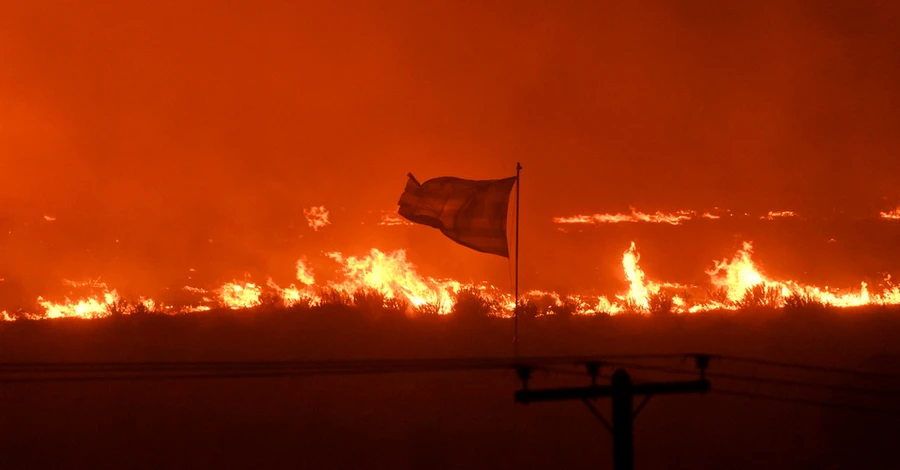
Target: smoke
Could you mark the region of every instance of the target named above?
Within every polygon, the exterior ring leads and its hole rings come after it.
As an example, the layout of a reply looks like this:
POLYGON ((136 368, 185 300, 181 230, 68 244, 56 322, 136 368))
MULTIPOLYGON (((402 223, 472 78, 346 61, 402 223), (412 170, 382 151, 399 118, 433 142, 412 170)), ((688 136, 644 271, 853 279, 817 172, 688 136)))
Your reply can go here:
MULTIPOLYGON (((296 5, 292 2, 95 2, 90 5, 41 1, 6 4, 0 28, 0 146, 0 277, 29 276, 53 278, 97 273, 142 282, 186 276, 188 266, 218 277, 250 270, 290 273, 295 256, 309 252, 410 248, 410 257, 446 243, 421 231, 388 235, 374 229, 383 210, 392 210, 407 173, 485 178, 509 176, 518 160, 524 165, 522 196, 523 259, 537 260, 554 240, 542 228, 560 214, 623 211, 630 206, 665 211, 727 207, 737 211, 793 210, 809 215, 880 210, 897 201, 900 104, 899 6, 874 1, 725 3, 710 1, 646 4, 574 4, 399 1, 362 6, 296 5), (316 232, 308 228, 303 207, 328 207, 331 225, 316 232)), ((474 269, 478 255, 452 250, 433 263, 455 275, 505 278, 508 270, 499 262, 474 269)))

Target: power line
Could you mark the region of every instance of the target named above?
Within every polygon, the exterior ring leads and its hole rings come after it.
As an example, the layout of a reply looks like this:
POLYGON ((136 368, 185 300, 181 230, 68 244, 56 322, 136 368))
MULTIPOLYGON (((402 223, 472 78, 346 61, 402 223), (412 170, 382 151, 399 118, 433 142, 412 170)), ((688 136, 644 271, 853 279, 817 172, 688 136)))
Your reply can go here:
POLYGON ((787 362, 736 356, 717 356, 718 359, 773 367, 786 368, 816 372, 843 374, 896 380, 900 380, 900 375, 860 370, 847 369, 834 367, 812 365, 799 363, 787 362))
POLYGON ((524 365, 535 367, 557 365, 580 365, 605 362, 612 359, 653 359, 685 357, 685 354, 634 354, 630 355, 586 356, 549 356, 525 357, 513 360, 507 357, 407 359, 304 361, 196 361, 170 362, 12 362, 0 363, 0 374, 35 372, 58 372, 92 370, 114 371, 119 370, 176 370, 288 368, 310 370, 325 370, 337 368, 369 369, 390 368, 401 370, 433 370, 438 371, 451 370, 500 369, 515 368, 524 365))
POLYGON ((8 384, 13 383, 52 383, 75 382, 112 382, 158 380, 222 379, 234 379, 257 378, 267 379, 295 377, 328 376, 342 376, 362 374, 377 374, 396 373, 396 370, 382 370, 371 369, 363 371, 355 370, 300 371, 296 370, 268 371, 245 371, 190 373, 133 374, 93 375, 67 376, 41 376, 37 377, 29 376, 22 377, 0 378, 0 383, 8 384))
MULTIPOLYGON (((462 369, 410 368, 395 368, 391 367, 375 368, 370 367, 362 368, 339 368, 312 370, 288 368, 230 369, 208 370, 199 369, 191 370, 129 370, 125 369, 88 371, 94 375, 68 375, 64 374, 48 375, 18 374, 10 376, 0 376, 0 383, 51 383, 74 382, 125 381, 161 380, 220 379, 270 378, 373 375, 414 373, 469 371, 481 371, 487 369, 471 368, 462 369)), ((534 370, 550 371, 550 369, 535 367, 534 370)))
MULTIPOLYGON (((729 380, 804 388, 817 388, 832 391, 887 396, 900 397, 900 390, 894 389, 882 389, 851 386, 793 380, 754 376, 749 376, 725 373, 709 372, 706 376, 711 379, 729 380)), ((696 371, 659 366, 649 366, 640 364, 613 362, 611 365, 635 369, 676 374, 694 375, 696 371)))
POLYGON ((831 391, 857 393, 876 395, 900 397, 900 390, 889 389, 885 390, 844 385, 837 385, 781 379, 775 379, 762 377, 746 376, 718 373, 709 373, 708 377, 718 379, 760 383, 807 388, 818 388, 831 391))
MULTIPOLYGON (((705 356, 740 362, 749 362, 808 370, 849 373, 865 372, 747 358, 678 353, 674 354, 637 354, 594 356, 550 356, 524 357, 514 360, 504 357, 358 360, 339 361, 220 361, 152 362, 14 362, 0 363, 0 383, 30 383, 210 379, 269 378, 377 374, 494 370, 507 370, 525 368, 555 373, 582 375, 585 373, 556 368, 560 366, 586 366, 590 367, 611 366, 666 373, 694 375, 697 371, 620 361, 625 360, 668 359, 705 356)), ((795 380, 721 373, 708 373, 709 378, 782 386, 806 388, 894 397, 900 395, 900 391, 800 381, 795 380)))
POLYGON ((800 404, 847 410, 852 411, 871 413, 896 415, 900 416, 900 409, 890 409, 837 403, 807 399, 755 393, 732 390, 725 390, 714 388, 711 392, 717 394, 731 396, 753 399, 776 402, 800 404))

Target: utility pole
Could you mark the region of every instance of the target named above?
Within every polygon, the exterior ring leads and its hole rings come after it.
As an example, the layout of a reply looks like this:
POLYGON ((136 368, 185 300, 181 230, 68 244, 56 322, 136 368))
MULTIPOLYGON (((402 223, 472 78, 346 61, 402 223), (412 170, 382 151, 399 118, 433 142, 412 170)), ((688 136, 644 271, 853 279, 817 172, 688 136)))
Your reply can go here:
POLYGON ((590 386, 584 387, 531 390, 527 386, 531 376, 531 368, 522 366, 518 368, 519 377, 522 381, 522 389, 515 393, 515 402, 525 404, 537 402, 581 399, 589 409, 613 435, 613 470, 633 470, 633 420, 653 395, 692 393, 705 393, 712 388, 705 376, 705 370, 708 366, 709 356, 696 354, 695 360, 699 373, 699 379, 691 381, 656 382, 633 384, 627 370, 617 369, 612 376, 610 386, 598 386, 596 381, 599 374, 600 363, 586 363, 592 382, 590 386), (612 423, 606 420, 590 401, 602 397, 612 397, 612 423), (632 408, 634 396, 642 396, 643 400, 636 409, 632 408))

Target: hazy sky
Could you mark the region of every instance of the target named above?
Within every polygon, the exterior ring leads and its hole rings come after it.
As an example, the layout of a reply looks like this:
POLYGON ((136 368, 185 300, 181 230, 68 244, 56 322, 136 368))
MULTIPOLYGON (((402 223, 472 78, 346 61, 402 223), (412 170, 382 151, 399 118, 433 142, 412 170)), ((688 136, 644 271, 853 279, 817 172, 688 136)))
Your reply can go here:
POLYGON ((87 227, 60 236, 94 242, 99 232, 186 251, 212 237, 234 236, 255 247, 303 229, 302 207, 326 205, 335 220, 362 220, 368 211, 394 210, 408 170, 421 179, 444 175, 490 179, 514 174, 515 161, 523 162, 523 230, 532 230, 555 215, 626 210, 630 204, 646 210, 719 207, 763 211, 785 209, 826 215, 835 210, 878 210, 897 201, 900 175, 900 3, 885 1, 803 2, 510 2, 441 1, 361 2, 339 6, 289 1, 34 2, 2 1, 0 22, 0 211, 7 216, 48 213, 87 227))

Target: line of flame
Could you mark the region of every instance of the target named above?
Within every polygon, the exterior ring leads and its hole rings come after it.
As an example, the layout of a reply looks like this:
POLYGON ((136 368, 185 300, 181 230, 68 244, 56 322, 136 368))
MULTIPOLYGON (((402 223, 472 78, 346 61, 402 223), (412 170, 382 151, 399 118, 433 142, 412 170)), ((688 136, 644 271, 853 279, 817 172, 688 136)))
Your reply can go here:
MULTIPOLYGON (((316 285, 313 273, 302 259, 296 262, 298 287, 294 284, 282 289, 272 278, 264 286, 251 282, 229 282, 212 291, 186 286, 186 291, 203 296, 204 305, 180 308, 164 306, 151 299, 140 299, 136 305, 143 311, 173 314, 206 311, 218 306, 237 310, 258 307, 272 297, 287 307, 302 305, 314 306, 335 301, 355 303, 374 298, 386 306, 403 307, 410 316, 425 311, 438 314, 449 314, 464 291, 473 292, 482 299, 495 315, 508 316, 514 312, 514 303, 511 295, 493 286, 430 278, 419 275, 403 250, 387 253, 373 248, 363 257, 346 256, 334 251, 326 255, 342 266, 343 281, 316 285)), ((814 302, 839 307, 900 304, 900 288, 892 285, 888 276, 885 280, 886 288, 877 294, 863 281, 858 291, 839 291, 800 284, 792 280, 778 281, 765 276, 752 259, 753 250, 751 242, 745 242, 732 258, 714 262, 706 272, 712 290, 707 290, 706 299, 698 301, 692 299, 691 291, 699 291, 700 287, 649 280, 639 263, 641 258, 633 241, 622 257, 623 280, 628 286, 627 292, 612 297, 584 295, 561 296, 553 292, 531 291, 524 294, 525 308, 529 305, 542 313, 567 311, 576 314, 617 314, 625 312, 644 313, 659 311, 690 313, 713 310, 735 310, 744 305, 760 305, 782 307, 796 301, 814 302)), ((101 318, 117 313, 128 314, 117 292, 97 280, 82 283, 68 282, 71 286, 85 286, 102 291, 97 295, 61 302, 52 302, 39 297, 37 302, 43 309, 42 314, 0 312, 0 320, 67 318, 101 318)))

